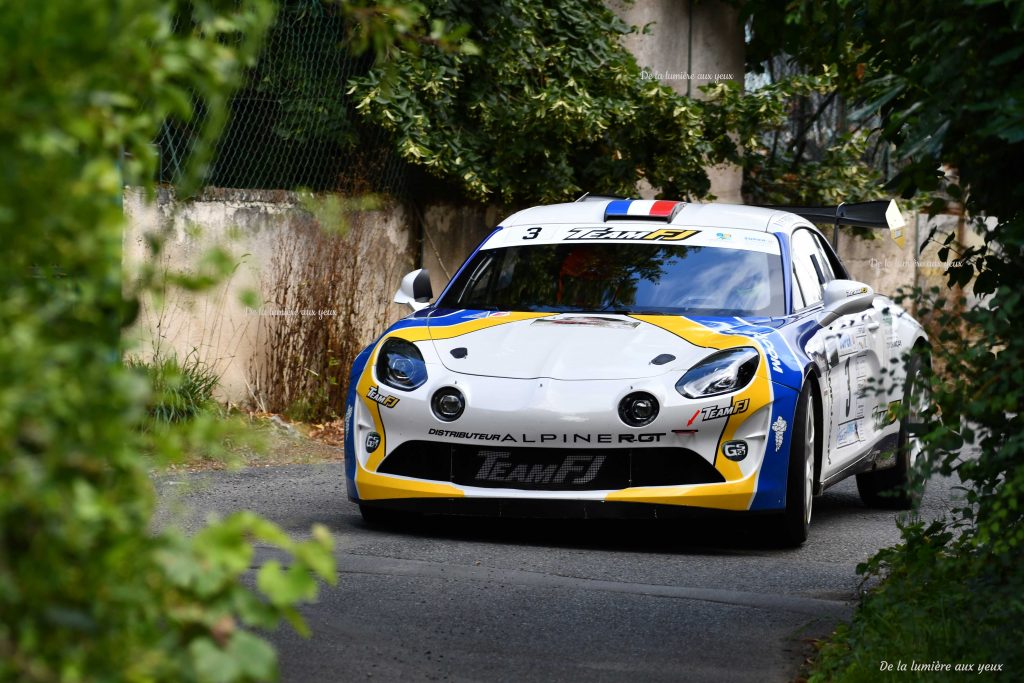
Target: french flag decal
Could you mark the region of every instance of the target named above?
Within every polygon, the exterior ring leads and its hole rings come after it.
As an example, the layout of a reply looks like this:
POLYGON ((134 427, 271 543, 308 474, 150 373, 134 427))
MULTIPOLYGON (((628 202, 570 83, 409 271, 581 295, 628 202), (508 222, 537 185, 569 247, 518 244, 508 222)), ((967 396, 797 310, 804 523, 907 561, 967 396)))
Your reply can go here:
POLYGON ((613 200, 606 206, 604 221, 618 219, 649 220, 671 222, 677 213, 685 206, 685 202, 668 200, 613 200))

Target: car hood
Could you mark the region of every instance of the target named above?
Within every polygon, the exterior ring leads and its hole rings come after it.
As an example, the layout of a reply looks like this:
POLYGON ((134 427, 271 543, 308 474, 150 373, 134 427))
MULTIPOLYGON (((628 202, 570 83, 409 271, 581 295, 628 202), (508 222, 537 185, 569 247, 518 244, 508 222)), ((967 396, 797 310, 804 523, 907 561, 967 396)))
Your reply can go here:
POLYGON ((486 318, 490 324, 480 329, 452 337, 443 326, 429 326, 430 337, 442 364, 451 371, 467 374, 519 379, 547 378, 566 380, 638 379, 656 376, 671 371, 684 372, 709 354, 711 349, 693 344, 655 325, 624 315, 602 314, 558 314, 503 322, 500 312, 486 318))

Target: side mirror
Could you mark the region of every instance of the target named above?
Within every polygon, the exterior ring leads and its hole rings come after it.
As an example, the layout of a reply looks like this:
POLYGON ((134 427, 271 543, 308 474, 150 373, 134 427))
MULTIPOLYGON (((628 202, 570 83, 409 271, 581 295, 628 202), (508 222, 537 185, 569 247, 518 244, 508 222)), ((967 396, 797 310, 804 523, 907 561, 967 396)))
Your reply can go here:
POLYGON ((820 326, 826 327, 842 316, 864 311, 871 307, 875 294, 874 290, 865 283, 849 280, 840 280, 829 281, 825 286, 823 294, 824 311, 819 314, 817 321, 820 326))
POLYGON ((409 305, 415 312, 428 306, 433 296, 429 274, 426 269, 417 269, 403 276, 399 289, 392 300, 396 303, 409 305))

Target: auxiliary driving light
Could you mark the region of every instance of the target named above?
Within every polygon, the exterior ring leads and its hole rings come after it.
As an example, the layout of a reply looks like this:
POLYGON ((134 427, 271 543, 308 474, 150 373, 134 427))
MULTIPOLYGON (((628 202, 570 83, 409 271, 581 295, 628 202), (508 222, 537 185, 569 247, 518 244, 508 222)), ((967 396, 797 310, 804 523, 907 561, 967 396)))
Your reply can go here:
POLYGON ((437 418, 443 421, 450 422, 459 418, 462 414, 465 408, 465 400, 462 394, 458 389, 451 387, 444 387, 435 392, 431 400, 431 407, 433 412, 437 418))
POLYGON ((651 394, 644 392, 633 392, 624 397, 620 402, 618 410, 620 418, 626 424, 633 427, 641 427, 650 424, 657 416, 659 412, 659 405, 657 399, 651 394))

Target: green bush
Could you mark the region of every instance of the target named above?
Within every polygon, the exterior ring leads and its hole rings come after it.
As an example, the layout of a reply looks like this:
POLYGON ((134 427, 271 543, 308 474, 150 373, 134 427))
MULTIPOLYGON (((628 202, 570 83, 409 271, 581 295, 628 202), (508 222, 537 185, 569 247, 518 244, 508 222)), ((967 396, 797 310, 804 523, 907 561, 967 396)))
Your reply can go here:
POLYGON ((633 195, 642 179, 669 197, 702 197, 711 189, 705 167, 727 161, 742 163, 749 173, 761 172, 755 194, 761 200, 795 196, 812 202, 833 200, 836 195, 874 179, 860 160, 863 140, 856 136, 829 152, 824 161, 796 173, 762 149, 765 132, 790 126, 786 108, 794 96, 835 88, 829 72, 786 80, 750 95, 725 83, 708 88, 709 99, 699 100, 677 94, 667 86, 643 77, 640 66, 621 40, 632 31, 602 0, 487 0, 469 3, 452 0, 427 0, 429 17, 468 28, 468 37, 481 47, 482 53, 444 50, 431 44, 404 46, 390 61, 348 82, 358 112, 368 121, 390 131, 399 154, 464 195, 482 201, 529 203, 572 200, 584 192, 633 195), (786 173, 793 177, 787 183, 770 177, 786 173))
MULTIPOLYGON (((823 648, 816 680, 877 680, 879 659, 1003 665, 1005 676, 1019 680, 1024 664, 1019 644, 1024 638, 1024 426, 1021 409, 1024 392, 1024 304, 1019 271, 1024 260, 1024 183, 1020 183, 1020 160, 1024 155, 1024 74, 1024 0, 895 3, 884 0, 855 2, 795 0, 783 12, 766 0, 744 2, 752 38, 748 56, 785 53, 804 66, 833 64, 844 94, 854 108, 849 119, 876 128, 893 161, 894 174, 886 186, 907 197, 923 193, 935 213, 950 207, 971 217, 967 227, 979 237, 970 246, 957 244, 955 233, 927 236, 938 245, 938 257, 947 264, 948 292, 914 293, 919 316, 933 318, 932 357, 938 370, 928 378, 935 408, 924 416, 922 476, 936 473, 960 479, 964 500, 941 521, 903 526, 901 545, 882 550, 861 569, 877 580, 850 624, 823 648), (976 296, 974 304, 961 297, 968 286, 976 296), (937 172, 941 165, 954 171, 949 177, 937 172)), ((948 677, 963 680, 954 670, 948 677)))
POLYGON ((209 365, 199 359, 197 350, 193 349, 181 362, 176 355, 162 356, 158 355, 146 362, 136 358, 128 358, 125 363, 126 367, 145 376, 151 389, 151 396, 147 406, 149 414, 155 419, 167 423, 181 422, 192 418, 214 407, 213 391, 219 385, 219 376, 209 365))
POLYGON ((294 542, 275 526, 248 513, 237 514, 189 538, 149 529, 154 499, 145 452, 172 459, 188 448, 217 439, 216 422, 202 418, 180 419, 200 409, 212 382, 197 364, 161 363, 152 374, 130 370, 122 362, 121 329, 134 318, 136 285, 121 279, 123 220, 120 198, 124 177, 152 179, 155 168, 151 142, 166 115, 191 119, 195 102, 202 102, 202 137, 191 179, 193 188, 223 117, 226 101, 274 14, 270 2, 125 0, 103 3, 15 0, 0 7, 0 155, 0 237, 4 246, 0 283, 0 603, 0 681, 229 681, 273 678, 275 651, 251 630, 273 628, 282 617, 305 629, 294 605, 316 596, 317 578, 335 581, 329 534, 316 526, 309 541, 294 542), (279 547, 291 556, 289 569, 269 562, 258 571, 256 593, 240 583, 253 561, 253 542, 279 547), (178 422, 154 427, 147 404, 178 422))

